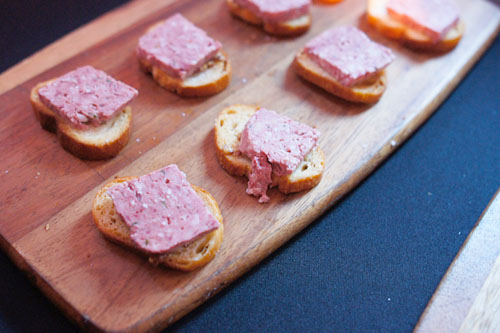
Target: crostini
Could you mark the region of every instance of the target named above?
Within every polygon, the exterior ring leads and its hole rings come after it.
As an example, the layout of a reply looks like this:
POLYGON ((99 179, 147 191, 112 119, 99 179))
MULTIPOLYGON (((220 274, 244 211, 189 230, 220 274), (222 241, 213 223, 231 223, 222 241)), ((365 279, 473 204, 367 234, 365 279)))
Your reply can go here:
POLYGON ((280 36, 295 36, 305 33, 310 27, 312 19, 310 11, 311 0, 275 0, 271 1, 267 0, 226 0, 228 7, 232 15, 239 18, 248 23, 255 25, 262 26, 265 31, 270 34, 280 36))
POLYGON ((97 194, 93 202, 92 211, 94 221, 98 229, 107 239, 131 249, 147 257, 152 264, 159 264, 182 271, 190 271, 204 266, 214 258, 222 242, 223 234, 223 219, 216 200, 205 190, 188 182, 184 173, 175 165, 170 165, 141 177, 126 177, 114 179, 103 187, 97 194))
POLYGON ((215 143, 218 161, 223 168, 230 174, 236 176, 245 176, 249 178, 247 193, 259 197, 259 202, 268 202, 269 198, 266 193, 268 188, 277 186, 280 192, 287 194, 311 189, 319 183, 323 174, 325 161, 323 152, 317 144, 320 135, 318 130, 279 114, 274 111, 247 105, 234 105, 226 108, 220 112, 215 123, 215 143))
POLYGON ((293 65, 298 75, 331 93, 346 100, 361 103, 375 103, 380 99, 386 88, 387 80, 384 69, 393 61, 394 56, 391 50, 370 40, 363 31, 351 26, 342 26, 327 30, 307 43, 305 47, 296 55, 293 65))
POLYGON ((152 26, 139 40, 136 52, 140 65, 146 72, 151 73, 155 81, 167 90, 176 93, 181 96, 196 96, 200 97, 214 95, 225 89, 230 84, 231 66, 227 55, 223 50, 220 42, 209 37, 206 32, 194 25, 180 14, 175 14, 167 19, 152 26))
POLYGON ((445 52, 455 48, 463 36, 465 29, 465 25, 459 16, 459 9, 453 0, 368 0, 367 9, 367 20, 374 28, 387 38, 394 39, 411 48, 419 50, 441 52, 445 52))
POLYGON ((61 145, 68 151, 79 158, 93 160, 107 159, 115 156, 125 147, 129 140, 132 117, 130 103, 138 94, 137 90, 90 66, 85 66, 76 69, 56 79, 37 84, 31 91, 30 100, 36 117, 44 129, 56 133, 61 145))

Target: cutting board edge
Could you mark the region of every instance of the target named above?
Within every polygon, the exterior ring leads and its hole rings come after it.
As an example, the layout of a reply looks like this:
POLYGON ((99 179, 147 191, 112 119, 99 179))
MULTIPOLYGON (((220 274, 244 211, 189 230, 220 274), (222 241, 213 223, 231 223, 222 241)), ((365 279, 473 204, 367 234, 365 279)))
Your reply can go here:
MULTIPOLYGON (((500 187, 493 196, 491 200, 478 219, 455 257, 440 282, 421 315, 414 329, 414 332, 422 332, 424 325, 432 325, 429 318, 431 312, 440 310, 434 310, 434 307, 438 300, 441 296, 440 292, 445 284, 450 282, 448 281, 453 278, 452 274, 459 262, 467 262, 467 259, 464 259, 463 255, 474 243, 478 243, 482 242, 475 239, 479 233, 478 230, 485 218, 485 217, 489 212, 493 205, 499 205, 500 199, 500 187)), ((473 301, 479 293, 481 289, 478 289, 476 294, 471 296, 473 301)), ((461 318, 462 319, 458 324, 458 328, 465 318, 461 318)), ((458 317, 453 319, 457 321, 458 317)), ((470 306, 472 306, 471 302, 470 306)))

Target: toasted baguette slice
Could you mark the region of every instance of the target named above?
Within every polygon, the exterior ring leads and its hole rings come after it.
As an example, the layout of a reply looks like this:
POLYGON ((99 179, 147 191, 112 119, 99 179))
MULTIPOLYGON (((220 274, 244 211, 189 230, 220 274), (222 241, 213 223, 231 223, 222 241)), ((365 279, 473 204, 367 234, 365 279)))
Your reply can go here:
POLYGON ((38 94, 38 90, 44 86, 54 81, 55 79, 39 83, 31 90, 30 95, 30 101, 33 108, 36 119, 39 121, 43 129, 55 133, 57 132, 56 119, 55 114, 47 107, 42 103, 40 99, 38 94))
POLYGON ((382 71, 379 76, 371 80, 357 84, 351 87, 347 87, 343 85, 334 78, 309 57, 304 51, 300 51, 296 56, 294 60, 293 66, 298 75, 331 93, 339 97, 349 101, 361 103, 376 103, 382 96, 386 88, 387 79, 386 76, 385 71, 382 71))
POLYGON ((315 0, 313 1, 317 3, 332 4, 338 3, 344 0, 315 0))
POLYGON ((30 100, 36 117, 43 128, 51 132, 55 132, 63 148, 79 158, 91 160, 100 160, 110 158, 116 156, 127 144, 129 140, 132 117, 131 108, 128 106, 116 116, 105 123, 97 127, 93 127, 86 130, 77 129, 72 127, 64 121, 58 118, 56 114, 41 102, 38 94, 38 90, 52 81, 54 80, 38 83, 31 91, 30 100))
POLYGON ((273 24, 274 23, 265 22, 259 17, 247 9, 240 6, 232 0, 226 0, 227 4, 232 15, 241 19, 251 24, 262 26, 264 30, 270 34, 280 36, 296 36, 305 33, 310 27, 312 19, 310 14, 305 15, 295 19, 284 22, 273 24))
POLYGON ((144 59, 139 59, 141 66, 146 72, 151 73, 155 81, 161 86, 170 91, 185 97, 202 97, 216 94, 225 89, 230 84, 231 66, 227 56, 222 50, 215 57, 201 68, 201 70, 184 79, 176 78, 168 74, 156 66, 154 66, 144 59))
MULTIPOLYGON (((219 162, 224 169, 230 174, 236 176, 248 176, 251 170, 251 160, 239 151, 240 137, 248 121, 258 108, 254 106, 242 105, 234 105, 226 108, 218 115, 215 125, 215 139, 216 151, 219 162)), ((272 173, 272 187, 277 186, 280 191, 285 194, 297 192, 310 189, 317 185, 321 179, 324 169, 324 154, 317 145, 304 159, 294 171, 290 175, 278 176, 272 173)))
POLYGON ((367 21, 377 30, 386 37, 397 40, 409 47, 414 49, 427 51, 444 52, 451 50, 458 44, 465 30, 465 25, 461 19, 456 26, 448 32, 444 39, 436 43, 432 39, 418 31, 403 24, 391 18, 387 12, 386 7, 388 0, 368 0, 367 11, 367 21))
POLYGON ((153 255, 145 253, 137 247, 130 237, 130 229, 117 212, 112 199, 105 191, 111 187, 119 183, 134 179, 136 177, 124 177, 115 179, 104 186, 97 194, 93 202, 92 211, 94 221, 98 229, 105 237, 114 242, 132 249, 139 253, 149 257, 149 261, 156 265, 161 264, 178 270, 189 271, 199 268, 205 265, 214 258, 222 242, 223 234, 223 221, 221 213, 217 203, 210 193, 199 187, 192 185, 193 188, 202 199, 213 215, 220 222, 220 227, 213 231, 175 249, 166 253, 158 255, 153 255))

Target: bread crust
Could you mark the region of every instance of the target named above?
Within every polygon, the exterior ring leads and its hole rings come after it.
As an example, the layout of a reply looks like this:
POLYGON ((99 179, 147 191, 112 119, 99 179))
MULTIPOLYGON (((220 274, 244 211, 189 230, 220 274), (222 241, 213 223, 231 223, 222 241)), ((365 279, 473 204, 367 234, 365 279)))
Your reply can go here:
POLYGON ((396 40, 408 47, 417 50, 437 52, 446 52, 454 49, 461 39, 465 30, 465 25, 462 19, 458 23, 453 29, 451 29, 443 39, 437 43, 427 36, 389 17, 385 8, 386 0, 368 0, 366 19, 368 23, 373 27, 381 34, 388 38, 396 40))
POLYGON ((57 129, 57 136, 63 148, 80 158, 91 160, 101 160, 110 158, 116 156, 128 143, 130 136, 130 131, 132 119, 132 113, 130 108, 126 107, 117 118, 124 119, 125 125, 119 135, 111 140, 106 140, 95 143, 90 143, 76 133, 79 132, 64 122, 59 123, 57 129))
MULTIPOLYGON (((195 73, 188 78, 182 79, 171 76, 158 67, 153 65, 144 59, 139 59, 140 66, 146 73, 150 73, 155 81, 162 87, 183 97, 201 97, 210 96, 218 93, 225 89, 229 85, 232 69, 226 53, 222 50, 215 56, 220 58, 209 61, 208 67, 200 72, 195 73), (203 80, 203 76, 209 76, 209 79, 203 80), (197 80, 197 77, 201 77, 201 80, 197 80)), ((150 28, 154 28, 155 25, 150 28)))
POLYGON ((109 240, 133 250, 137 253, 147 257, 150 262, 155 265, 160 265, 183 271, 191 271, 203 267, 214 258, 219 249, 222 242, 224 229, 223 224, 223 219, 220 210, 216 201, 209 192, 195 185, 191 185, 220 224, 219 228, 190 242, 168 252, 163 254, 150 254, 143 251, 131 240, 129 228, 116 211, 114 204, 110 196, 106 192, 109 188, 117 184, 134 179, 138 177, 121 177, 113 180, 108 183, 97 193, 92 206, 92 213, 94 221, 99 231, 109 240))
POLYGON ((381 97, 386 89, 387 81, 385 71, 381 71, 379 76, 367 82, 360 83, 351 87, 347 87, 343 85, 335 79, 327 72, 313 61, 302 49, 296 56, 292 65, 297 74, 306 80, 343 99, 353 102, 369 104, 377 102, 381 97))
MULTIPOLYGON (((251 170, 251 162, 249 158, 242 154, 239 150, 240 135, 244 128, 246 123, 259 107, 237 104, 228 107, 221 111, 218 116, 215 123, 214 135, 216 150, 216 154, 220 165, 230 174, 234 176, 248 176, 251 170)), ((279 191, 285 194, 293 193, 308 190, 314 187, 320 182, 324 169, 324 153, 317 145, 304 159, 293 173, 288 175, 277 176, 273 172, 271 187, 278 187, 279 191)))
POLYGON ((54 79, 47 81, 38 83, 30 92, 30 101, 36 118, 40 123, 43 129, 55 133, 57 132, 56 119, 55 114, 49 109, 41 102, 38 94, 38 90, 44 86, 56 80, 54 79))
POLYGON ((342 0, 314 0, 315 3, 332 4, 338 3, 344 1, 342 0))
POLYGON ((226 0, 230 13, 234 16, 254 25, 262 26, 265 32, 273 35, 286 37, 287 36, 296 36, 305 33, 310 27, 312 19, 310 14, 304 16, 296 20, 292 20, 285 22, 275 24, 263 21, 262 19, 247 9, 240 6, 232 0, 226 0))
POLYGON ((118 115, 101 126, 97 127, 97 131, 101 132, 96 138, 92 138, 91 135, 85 135, 96 129, 83 130, 79 130, 72 127, 63 120, 58 118, 56 114, 40 101, 38 90, 56 79, 38 83, 31 91, 30 96, 30 101, 32 105, 35 116, 45 130, 56 133, 59 141, 63 148, 74 155, 82 159, 93 160, 98 160, 107 159, 116 156, 127 144, 129 140, 132 117, 131 107, 127 107, 118 115))

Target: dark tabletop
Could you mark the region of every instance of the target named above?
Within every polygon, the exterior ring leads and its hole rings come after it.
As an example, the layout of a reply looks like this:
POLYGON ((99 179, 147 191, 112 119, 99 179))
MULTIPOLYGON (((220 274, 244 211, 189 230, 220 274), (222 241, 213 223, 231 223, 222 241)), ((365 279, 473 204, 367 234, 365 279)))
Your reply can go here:
MULTIPOLYGON (((369 177, 333 208, 252 270, 170 328, 177 331, 319 331, 412 330, 447 269, 484 209, 500 185, 500 41, 498 37, 483 57, 430 119, 369 177)), ((15 0, 0 0, 0 73, 26 57, 85 23, 125 2, 121 0, 15 0)), ((0 331, 48 331, 53 332, 77 330, 47 298, 16 268, 5 254, 0 253, 0 331)))

